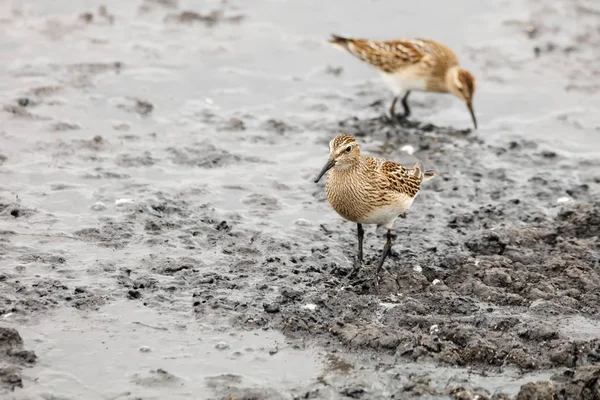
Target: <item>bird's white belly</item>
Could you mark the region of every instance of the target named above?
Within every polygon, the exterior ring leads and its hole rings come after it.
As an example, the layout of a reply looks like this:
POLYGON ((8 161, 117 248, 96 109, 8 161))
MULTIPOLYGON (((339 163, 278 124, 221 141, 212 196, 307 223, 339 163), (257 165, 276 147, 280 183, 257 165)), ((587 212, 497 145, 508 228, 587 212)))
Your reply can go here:
POLYGON ((394 94, 395 96, 399 96, 410 90, 419 91, 426 91, 426 80, 422 77, 416 74, 409 67, 393 73, 382 73, 383 78, 394 94))
POLYGON ((386 226, 386 229, 392 229, 393 224, 400 214, 404 212, 410 208, 415 198, 405 197, 393 204, 379 207, 368 214, 359 221, 362 224, 374 224, 386 226))

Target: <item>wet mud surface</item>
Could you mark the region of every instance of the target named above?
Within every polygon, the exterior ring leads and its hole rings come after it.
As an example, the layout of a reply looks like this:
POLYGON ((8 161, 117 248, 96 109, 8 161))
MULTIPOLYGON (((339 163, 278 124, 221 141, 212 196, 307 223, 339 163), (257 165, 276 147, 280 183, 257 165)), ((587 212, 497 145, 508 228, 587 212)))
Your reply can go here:
MULTIPOLYGON (((600 102, 600 78, 591 65, 598 61, 600 9, 591 1, 521 2, 494 6, 462 0, 460 5, 472 7, 473 20, 447 37, 479 79, 475 105, 481 129, 472 132, 466 107, 444 96, 414 95, 412 119, 392 124, 383 116, 391 99, 376 74, 329 48, 324 40, 332 30, 348 31, 353 23, 332 23, 335 2, 311 10, 297 4, 210 2, 202 6, 177 0, 147 0, 126 5, 116 3, 2 6, 0 48, 14 60, 2 68, 0 158, 0 394, 17 399, 59 398, 358 399, 452 398, 459 399, 600 399, 600 142, 600 120, 591 104, 600 102), (384 229, 366 226, 364 263, 355 271, 356 227, 337 216, 327 204, 323 182, 312 183, 327 155, 327 142, 340 131, 356 136, 363 152, 410 164, 419 159, 438 176, 425 184, 411 210, 395 223, 393 248, 376 290, 373 273, 384 242, 384 229)), ((396 36, 391 12, 426 15, 420 5, 408 11, 391 2, 379 2, 373 13, 348 5, 348 21, 363 20, 377 37, 396 36)), ((446 19, 428 35, 439 38, 448 26, 446 19)), ((415 16, 406 29, 424 36, 415 16)))

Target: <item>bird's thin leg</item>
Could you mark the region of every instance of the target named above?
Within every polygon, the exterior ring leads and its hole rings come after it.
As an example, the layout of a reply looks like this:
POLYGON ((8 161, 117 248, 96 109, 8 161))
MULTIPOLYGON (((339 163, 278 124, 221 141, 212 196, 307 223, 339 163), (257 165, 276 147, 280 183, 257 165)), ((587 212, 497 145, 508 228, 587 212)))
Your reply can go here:
POLYGON ((351 279, 356 276, 362 264, 363 256, 363 246, 364 230, 361 223, 357 223, 358 245, 358 256, 354 264, 353 268, 347 276, 351 279))
POLYGON ((390 114, 390 118, 392 121, 396 118, 395 111, 395 106, 397 102, 399 97, 397 96, 395 96, 392 102, 389 110, 390 114))
POLYGON ((402 118, 406 118, 410 116, 411 112, 410 108, 409 108, 407 100, 411 91, 407 91, 403 98, 402 99, 402 104, 404 109, 404 113, 402 116, 402 118))
POLYGON ((362 224, 358 223, 357 225, 358 243, 358 260, 361 261, 363 260, 363 248, 364 228, 363 230, 362 224))
POLYGON ((391 230, 387 230, 387 239, 385 244, 383 250, 380 260, 378 264, 375 276, 375 282, 377 294, 379 291, 379 274, 386 258, 391 252, 392 240, 391 242, 392 237, 391 230))
POLYGON ((390 110, 392 121, 398 121, 406 118, 410 116, 411 112, 410 108, 408 105, 408 98, 411 92, 412 91, 407 91, 402 98, 401 102, 404 110, 404 112, 402 113, 395 114, 395 103, 396 105, 398 98, 399 100, 399 96, 395 97, 391 107, 390 106, 390 110))

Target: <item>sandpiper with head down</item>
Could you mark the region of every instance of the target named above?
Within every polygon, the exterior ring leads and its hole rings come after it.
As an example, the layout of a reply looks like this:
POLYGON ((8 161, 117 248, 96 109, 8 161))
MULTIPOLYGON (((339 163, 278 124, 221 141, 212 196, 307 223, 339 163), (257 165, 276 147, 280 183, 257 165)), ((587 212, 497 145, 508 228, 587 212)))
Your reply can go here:
POLYGON ((475 129, 477 129, 477 122, 473 107, 473 99, 476 83, 474 76, 468 71, 461 68, 457 56, 450 48, 433 40, 421 39, 407 39, 379 41, 346 38, 333 34, 329 42, 337 47, 347 51, 361 60, 366 62, 380 71, 384 79, 391 89, 394 95, 390 110, 391 118, 404 118, 409 116, 411 112, 407 100, 411 91, 450 93, 465 102, 470 112, 475 129), (405 113, 395 115, 395 106, 400 97, 405 113))
POLYGON ((434 177, 434 172, 430 170, 424 172, 419 162, 411 169, 391 161, 361 155, 359 145, 354 137, 341 133, 329 142, 329 159, 315 180, 316 184, 324 174, 328 172, 326 187, 327 198, 333 209, 342 217, 357 224, 358 244, 358 258, 360 262, 363 257, 363 224, 371 224, 382 225, 387 229, 387 239, 376 272, 376 282, 386 257, 390 254, 392 242, 392 236, 391 232, 395 221, 398 217, 410 208, 420 189, 421 183, 434 177))

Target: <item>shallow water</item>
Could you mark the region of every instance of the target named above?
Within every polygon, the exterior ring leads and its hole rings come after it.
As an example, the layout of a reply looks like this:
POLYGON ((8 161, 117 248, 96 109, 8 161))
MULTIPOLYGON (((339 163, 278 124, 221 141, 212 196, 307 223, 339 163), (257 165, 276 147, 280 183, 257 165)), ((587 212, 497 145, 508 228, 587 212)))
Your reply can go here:
MULTIPOLYGON (((98 313, 90 314, 64 308, 47 318, 42 318, 26 330, 24 340, 35 345, 36 351, 44 357, 37 366, 26 373, 25 384, 31 387, 18 395, 24 398, 35 393, 50 393, 61 398, 128 398, 132 394, 145 398, 159 398, 158 391, 168 390, 169 398, 207 398, 212 395, 211 382, 221 380, 243 385, 248 388, 268 386, 278 390, 308 383, 317 377, 322 367, 317 352, 309 349, 296 350, 286 345, 285 339, 280 333, 259 331, 245 332, 231 329, 216 330, 210 324, 196 323, 189 324, 186 315, 160 313, 134 303, 119 301, 101 309, 98 313), (161 369, 171 374, 166 376, 156 372, 161 369)), ((10 321, 10 315, 3 322, 10 321)))

